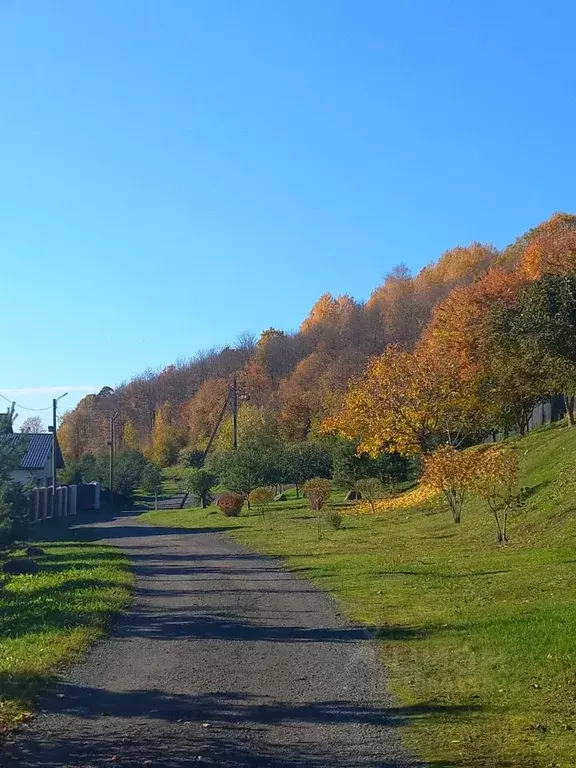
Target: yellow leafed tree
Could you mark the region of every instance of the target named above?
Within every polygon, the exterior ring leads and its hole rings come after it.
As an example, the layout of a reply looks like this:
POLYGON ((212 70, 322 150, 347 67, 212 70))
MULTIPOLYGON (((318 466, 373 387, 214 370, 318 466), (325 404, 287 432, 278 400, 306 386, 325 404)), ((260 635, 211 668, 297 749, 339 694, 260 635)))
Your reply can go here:
POLYGON ((429 452, 441 442, 457 444, 478 429, 482 408, 474 386, 461 382, 459 364, 453 359, 443 360, 424 351, 408 352, 397 346, 389 346, 384 354, 372 360, 364 376, 354 382, 346 395, 343 408, 337 416, 325 421, 322 428, 324 432, 335 431, 350 439, 359 440, 358 450, 376 456, 384 450, 409 455, 429 452))

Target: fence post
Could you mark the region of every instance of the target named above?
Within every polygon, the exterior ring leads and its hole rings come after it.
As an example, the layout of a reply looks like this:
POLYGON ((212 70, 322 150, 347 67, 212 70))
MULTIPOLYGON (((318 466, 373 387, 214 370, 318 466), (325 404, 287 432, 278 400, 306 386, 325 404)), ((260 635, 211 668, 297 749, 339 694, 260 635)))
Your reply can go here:
POLYGON ((69 515, 74 516, 77 514, 77 485, 71 485, 69 488, 69 515))

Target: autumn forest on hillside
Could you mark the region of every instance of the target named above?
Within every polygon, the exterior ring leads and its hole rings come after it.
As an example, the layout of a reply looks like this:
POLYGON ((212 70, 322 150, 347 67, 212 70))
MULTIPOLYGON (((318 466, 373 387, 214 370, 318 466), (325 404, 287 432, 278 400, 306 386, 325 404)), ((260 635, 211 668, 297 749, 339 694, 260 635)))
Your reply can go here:
MULTIPOLYGON (((244 332, 232 346, 202 352, 159 371, 151 369, 118 386, 87 397, 63 417, 58 434, 71 477, 80 478, 106 454, 110 414, 119 413, 114 445, 119 455, 137 452, 158 467, 198 466, 226 402, 233 377, 237 377, 239 398, 239 449, 260 456, 244 456, 244 467, 228 471, 228 490, 248 493, 252 488, 274 482, 299 482, 298 472, 274 470, 262 458, 288 449, 304 454, 314 476, 330 476, 338 462, 340 473, 351 482, 359 475, 376 475, 383 479, 407 479, 416 461, 444 444, 458 448, 501 435, 526 433, 534 407, 553 396, 561 399, 573 423, 576 380, 576 216, 557 213, 501 251, 489 244, 475 243, 450 249, 413 277, 403 265, 393 269, 364 304, 348 296, 322 295, 295 334, 271 328, 256 338, 244 332), (251 478, 239 480, 240 469, 251 478)), ((232 416, 226 411, 206 462, 224 476, 232 459, 232 416)))

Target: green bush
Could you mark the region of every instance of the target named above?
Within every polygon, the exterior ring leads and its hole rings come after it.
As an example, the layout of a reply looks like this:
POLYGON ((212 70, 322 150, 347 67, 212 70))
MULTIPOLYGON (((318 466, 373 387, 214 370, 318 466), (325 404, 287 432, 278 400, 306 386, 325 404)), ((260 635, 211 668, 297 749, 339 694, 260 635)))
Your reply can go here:
POLYGON ((337 511, 333 511, 326 514, 326 522, 335 530, 341 530, 343 523, 343 518, 341 514, 337 511))
POLYGON ((0 550, 5 549, 15 542, 23 541, 28 538, 28 499, 21 484, 9 481, 2 481, 0 485, 0 550))

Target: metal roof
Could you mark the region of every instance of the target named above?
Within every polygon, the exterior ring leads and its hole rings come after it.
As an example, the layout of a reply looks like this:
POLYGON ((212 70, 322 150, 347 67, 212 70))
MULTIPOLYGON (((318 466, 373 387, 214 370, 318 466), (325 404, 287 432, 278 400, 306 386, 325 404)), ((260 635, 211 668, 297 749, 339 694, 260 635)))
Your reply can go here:
MULTIPOLYGON (((26 444, 26 450, 20 462, 20 469, 27 470, 35 470, 44 468, 51 452, 52 446, 52 433, 18 433, 10 436, 10 441, 15 446, 26 444)), ((58 469, 64 468, 64 463, 58 443, 56 441, 56 460, 58 469)))

